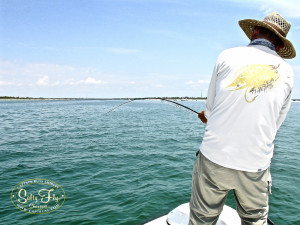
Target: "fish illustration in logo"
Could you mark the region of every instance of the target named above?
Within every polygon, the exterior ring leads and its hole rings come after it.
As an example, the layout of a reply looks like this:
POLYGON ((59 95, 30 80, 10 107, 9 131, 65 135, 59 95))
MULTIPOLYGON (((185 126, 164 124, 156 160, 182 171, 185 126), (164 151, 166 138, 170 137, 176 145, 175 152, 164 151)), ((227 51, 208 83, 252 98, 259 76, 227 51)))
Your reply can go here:
POLYGON ((278 83, 280 76, 277 70, 280 64, 278 66, 261 64, 253 64, 244 67, 237 72, 237 76, 231 84, 226 87, 229 88, 233 88, 232 91, 243 90, 241 89, 246 89, 245 92, 244 97, 247 103, 251 103, 255 101, 255 100, 261 92, 266 92, 272 89, 276 83, 278 83), (247 96, 252 96, 252 99, 249 100, 247 96))

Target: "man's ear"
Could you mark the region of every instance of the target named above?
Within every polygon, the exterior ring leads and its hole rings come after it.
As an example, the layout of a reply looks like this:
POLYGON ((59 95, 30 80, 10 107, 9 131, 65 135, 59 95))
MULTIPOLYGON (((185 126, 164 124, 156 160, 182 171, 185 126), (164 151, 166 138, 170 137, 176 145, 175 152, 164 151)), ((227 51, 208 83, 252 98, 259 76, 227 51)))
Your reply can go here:
POLYGON ((275 48, 276 52, 277 52, 285 46, 283 44, 279 44, 275 46, 275 48))
POLYGON ((255 27, 253 31, 252 37, 251 40, 252 42, 255 38, 256 39, 257 36, 259 32, 259 28, 257 27, 255 27))

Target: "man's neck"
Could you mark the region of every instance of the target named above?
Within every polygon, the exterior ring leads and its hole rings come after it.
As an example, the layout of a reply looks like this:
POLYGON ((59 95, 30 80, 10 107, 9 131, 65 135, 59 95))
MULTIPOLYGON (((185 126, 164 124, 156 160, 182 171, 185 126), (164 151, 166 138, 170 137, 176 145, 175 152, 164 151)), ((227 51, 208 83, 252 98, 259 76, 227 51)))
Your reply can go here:
POLYGON ((252 40, 249 45, 260 45, 265 46, 269 48, 274 51, 275 51, 275 45, 273 43, 266 39, 262 38, 259 38, 252 40))

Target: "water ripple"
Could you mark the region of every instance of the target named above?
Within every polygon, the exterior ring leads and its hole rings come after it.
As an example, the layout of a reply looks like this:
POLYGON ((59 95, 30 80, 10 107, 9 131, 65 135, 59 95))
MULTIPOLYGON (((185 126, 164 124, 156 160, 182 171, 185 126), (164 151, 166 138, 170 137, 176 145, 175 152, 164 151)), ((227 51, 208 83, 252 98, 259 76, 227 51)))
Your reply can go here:
MULTIPOLYGON (((0 191, 1 203, 0 214, 3 224, 106 224, 131 225, 138 224, 153 217, 166 213, 180 204, 189 201, 192 169, 195 155, 202 138, 204 127, 194 115, 174 107, 154 101, 139 101, 129 104, 103 117, 104 112, 120 103, 115 101, 12 101, 10 102, 0 102, 0 146, 1 170, 0 191), (16 209, 10 201, 10 193, 14 186, 22 181, 34 178, 50 179, 63 186, 67 197, 63 206, 51 214, 35 215, 27 214, 16 209)), ((297 207, 300 203, 298 187, 300 183, 299 176, 299 122, 300 104, 292 104, 291 112, 277 135, 272 166, 273 184, 273 194, 270 200, 270 218, 277 224, 298 224, 297 207)), ((199 111, 204 107, 203 102, 187 101, 183 103, 199 111)), ((233 207, 234 197, 229 195, 229 202, 233 207)))

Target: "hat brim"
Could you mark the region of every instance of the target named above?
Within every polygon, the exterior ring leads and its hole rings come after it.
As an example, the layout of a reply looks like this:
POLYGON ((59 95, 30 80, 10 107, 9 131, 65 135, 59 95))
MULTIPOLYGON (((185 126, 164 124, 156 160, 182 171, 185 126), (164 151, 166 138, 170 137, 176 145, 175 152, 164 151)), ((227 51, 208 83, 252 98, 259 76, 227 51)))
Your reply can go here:
POLYGON ((260 21, 252 19, 245 19, 239 21, 239 25, 249 39, 251 40, 254 29, 257 26, 264 27, 270 30, 276 34, 282 41, 284 43, 284 47, 277 52, 277 54, 281 56, 282 58, 286 58, 288 59, 293 58, 296 56, 296 52, 291 42, 283 36, 275 29, 271 26, 263 21, 260 21))

